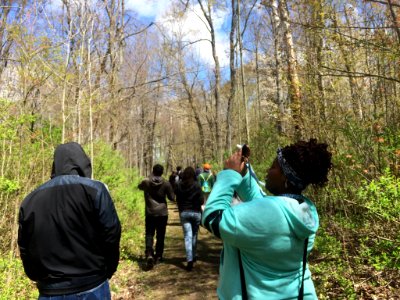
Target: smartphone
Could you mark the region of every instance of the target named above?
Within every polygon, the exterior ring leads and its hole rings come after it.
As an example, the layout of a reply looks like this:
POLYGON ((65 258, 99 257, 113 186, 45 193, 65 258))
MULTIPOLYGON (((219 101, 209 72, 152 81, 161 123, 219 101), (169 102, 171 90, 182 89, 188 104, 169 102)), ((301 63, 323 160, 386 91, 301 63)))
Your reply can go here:
POLYGON ((246 157, 247 158, 251 157, 250 156, 250 149, 247 144, 244 144, 241 149, 242 149, 242 156, 246 157))

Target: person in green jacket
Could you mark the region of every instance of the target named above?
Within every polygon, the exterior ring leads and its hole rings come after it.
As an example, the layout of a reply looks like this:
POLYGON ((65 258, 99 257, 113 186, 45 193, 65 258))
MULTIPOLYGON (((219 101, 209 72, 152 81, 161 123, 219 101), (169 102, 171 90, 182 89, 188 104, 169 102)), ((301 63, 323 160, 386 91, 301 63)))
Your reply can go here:
POLYGON ((331 154, 327 149, 328 145, 324 143, 318 143, 316 139, 301 141, 277 150, 277 155, 266 175, 266 187, 273 196, 266 196, 260 188, 248 168, 247 158, 242 156, 240 149, 225 161, 225 169, 220 172, 203 213, 202 222, 207 229, 223 241, 223 250, 221 254, 220 275, 217 291, 219 299, 317 299, 316 293, 306 261, 307 254, 312 250, 319 220, 316 208, 313 202, 302 194, 308 185, 322 186, 328 181, 327 176, 332 165, 331 154), (232 197, 236 191, 243 203, 231 207, 232 197))

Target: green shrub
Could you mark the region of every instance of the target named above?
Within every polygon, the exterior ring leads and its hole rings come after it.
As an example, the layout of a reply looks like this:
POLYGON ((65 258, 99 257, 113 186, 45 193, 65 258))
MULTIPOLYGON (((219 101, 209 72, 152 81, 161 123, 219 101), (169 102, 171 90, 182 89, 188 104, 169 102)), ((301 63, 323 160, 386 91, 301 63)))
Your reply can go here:
POLYGON ((12 193, 17 191, 20 189, 20 185, 18 181, 16 180, 11 180, 4 177, 0 177, 0 192, 8 193, 12 193))
POLYGON ((375 179, 368 182, 364 181, 364 185, 360 187, 357 194, 360 203, 364 203, 365 207, 368 209, 368 213, 373 217, 377 217, 386 221, 398 221, 400 218, 400 178, 396 178, 389 169, 385 169, 384 174, 375 180, 375 179))
POLYGON ((111 147, 103 143, 97 143, 95 147, 94 170, 95 178, 107 184, 114 202, 122 226, 121 247, 121 257, 132 259, 137 257, 141 254, 141 249, 144 244, 144 204, 143 193, 138 190, 137 186, 139 182, 139 176, 136 171, 130 169, 125 167, 125 161, 121 154, 111 149, 111 147))
POLYGON ((360 240, 360 247, 359 251, 358 260, 360 264, 367 264, 374 267, 375 269, 379 271, 391 269, 395 269, 400 270, 400 249, 398 245, 400 245, 400 236, 398 236, 396 240, 383 239, 380 237, 370 237, 366 236, 360 240))
POLYGON ((38 293, 36 288, 33 282, 28 279, 25 274, 23 269, 22 262, 17 258, 11 258, 9 256, 5 258, 0 257, 0 299, 38 299, 38 293))

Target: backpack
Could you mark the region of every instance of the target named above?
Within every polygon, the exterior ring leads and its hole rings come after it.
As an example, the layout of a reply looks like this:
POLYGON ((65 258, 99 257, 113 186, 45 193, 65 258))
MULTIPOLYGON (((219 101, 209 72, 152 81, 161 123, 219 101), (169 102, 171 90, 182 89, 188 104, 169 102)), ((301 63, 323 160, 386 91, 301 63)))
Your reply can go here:
POLYGON ((211 188, 209 183, 208 182, 209 178, 213 175, 210 173, 208 177, 206 178, 208 179, 204 179, 203 174, 200 174, 200 175, 203 180, 201 188, 202 188, 202 192, 206 193, 210 193, 211 192, 211 188))

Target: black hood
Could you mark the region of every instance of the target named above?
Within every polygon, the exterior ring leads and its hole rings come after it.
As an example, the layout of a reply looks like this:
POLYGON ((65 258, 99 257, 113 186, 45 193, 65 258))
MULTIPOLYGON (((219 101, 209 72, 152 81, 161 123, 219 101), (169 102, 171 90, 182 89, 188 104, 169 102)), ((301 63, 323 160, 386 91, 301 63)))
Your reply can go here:
POLYGON ((62 144, 57 147, 54 153, 54 160, 52 168, 52 178, 56 176, 63 175, 79 175, 79 176, 91 178, 92 170, 91 161, 85 153, 82 147, 78 143, 74 142, 69 142, 71 143, 62 144))

